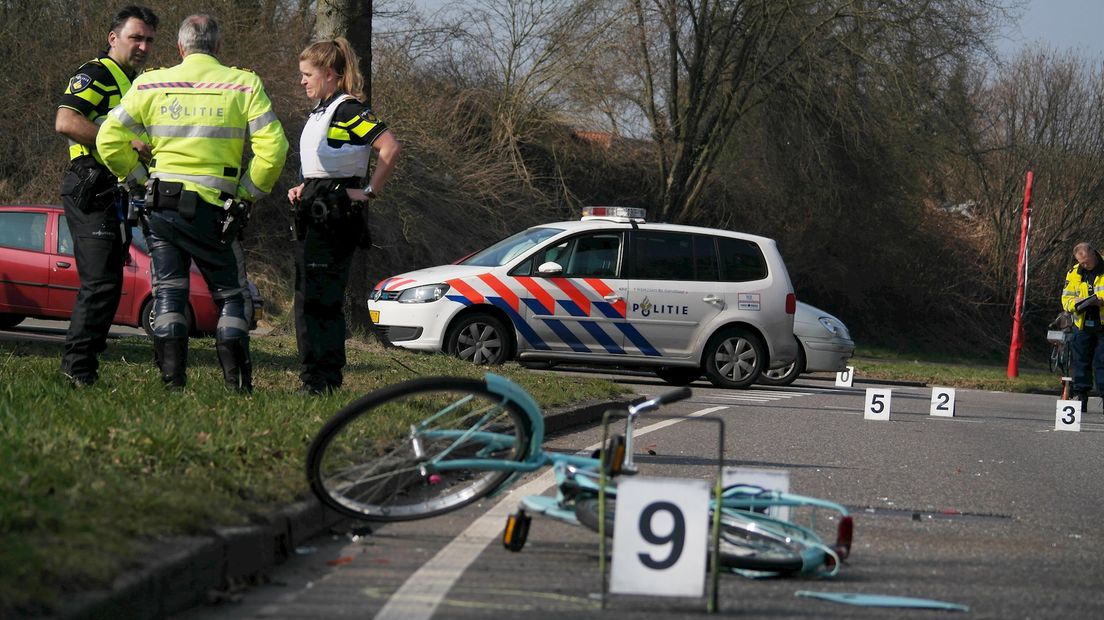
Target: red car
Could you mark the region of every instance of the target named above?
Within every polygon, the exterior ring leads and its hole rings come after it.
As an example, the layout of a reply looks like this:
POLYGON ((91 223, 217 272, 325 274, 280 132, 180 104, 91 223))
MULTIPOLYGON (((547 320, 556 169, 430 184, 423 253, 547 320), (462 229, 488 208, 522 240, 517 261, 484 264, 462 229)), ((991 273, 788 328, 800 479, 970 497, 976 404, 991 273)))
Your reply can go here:
MULTIPOLYGON (((63 207, 48 205, 0 205, 0 328, 11 328, 27 317, 60 320, 69 320, 79 287, 79 279, 73 255, 73 244, 63 207)), ((137 226, 124 269, 123 293, 113 324, 144 328, 147 334, 152 334, 153 300, 151 289, 151 261, 142 231, 137 226)), ((187 317, 193 334, 214 333, 219 314, 202 276, 193 262, 191 271, 189 303, 187 317)), ((263 313, 263 300, 251 280, 248 284, 254 301, 254 321, 263 313)))

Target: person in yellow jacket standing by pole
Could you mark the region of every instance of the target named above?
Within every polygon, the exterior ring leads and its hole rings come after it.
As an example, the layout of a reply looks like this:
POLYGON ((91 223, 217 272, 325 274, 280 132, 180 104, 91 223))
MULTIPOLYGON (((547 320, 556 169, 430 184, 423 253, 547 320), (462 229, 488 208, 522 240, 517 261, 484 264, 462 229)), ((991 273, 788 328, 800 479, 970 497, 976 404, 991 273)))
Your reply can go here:
POLYGON ((280 175, 289 145, 260 78, 248 70, 223 66, 216 58, 220 45, 219 27, 213 16, 198 14, 187 17, 180 26, 177 45, 183 61, 174 67, 149 71, 139 76, 102 126, 95 143, 107 167, 119 177, 125 177, 133 192, 145 193, 146 226, 152 265, 155 294, 154 347, 162 380, 169 388, 182 389, 186 383, 188 325, 186 318, 190 266, 193 259, 205 277, 220 314, 216 329, 216 348, 227 386, 238 392, 252 391, 252 367, 248 344, 252 309, 240 236, 253 202, 270 192, 280 175), (152 144, 152 158, 148 168, 140 162, 129 142, 144 131, 152 144), (244 168, 242 160, 246 138, 254 155, 244 168))
POLYGON ((1098 394, 1104 394, 1104 329, 1101 324, 1101 307, 1104 303, 1104 259, 1089 243, 1081 242, 1074 247, 1074 255, 1077 263, 1067 274, 1061 300, 1063 309, 1074 315, 1074 326, 1071 344, 1072 395, 1082 402, 1082 411, 1086 410, 1090 391, 1095 384, 1098 394))
MULTIPOLYGON (((80 283, 65 341, 60 370, 75 388, 94 384, 98 377, 98 356, 105 348, 109 330, 120 301, 123 285, 123 267, 128 245, 130 229, 113 192, 117 180, 109 173, 94 147, 100 123, 131 87, 131 81, 147 60, 159 20, 151 9, 130 4, 116 13, 107 34, 108 47, 105 54, 82 65, 71 78, 56 112, 55 130, 68 139, 70 162, 62 181, 61 196, 73 242, 73 252, 80 283)), ((148 157, 149 146, 136 138, 130 146, 148 157)))

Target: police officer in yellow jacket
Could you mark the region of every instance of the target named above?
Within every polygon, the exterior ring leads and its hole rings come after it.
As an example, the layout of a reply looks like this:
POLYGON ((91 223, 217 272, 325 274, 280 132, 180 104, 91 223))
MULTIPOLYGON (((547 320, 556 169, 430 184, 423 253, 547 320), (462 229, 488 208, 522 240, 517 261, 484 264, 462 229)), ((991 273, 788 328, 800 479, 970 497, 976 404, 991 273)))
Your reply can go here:
MULTIPOLYGON (((69 139, 70 162, 61 185, 62 200, 73 241, 73 252, 80 283, 66 338, 60 369, 76 387, 93 384, 98 378, 98 355, 105 349, 108 332, 121 298, 124 262, 130 230, 112 191, 117 181, 103 164, 95 146, 99 126, 128 90, 137 71, 145 63, 158 23, 158 17, 146 7, 130 5, 115 13, 108 34, 108 49, 104 55, 82 65, 71 78, 56 112, 55 130, 69 139)), ((130 146, 148 157, 149 146, 136 138, 130 146)))
POLYGON ((156 299, 154 329, 155 354, 164 384, 172 388, 183 388, 186 382, 188 324, 186 320, 190 264, 194 259, 205 278, 220 312, 216 330, 216 348, 227 386, 242 393, 253 390, 248 331, 253 315, 239 235, 252 203, 272 190, 284 164, 288 143, 259 77, 249 71, 223 66, 216 58, 220 41, 218 24, 212 16, 196 14, 186 18, 178 31, 178 50, 183 60, 178 66, 144 72, 101 127, 96 144, 107 167, 134 187, 145 187, 147 215, 143 224, 147 227, 156 299), (130 140, 144 131, 150 136, 153 158, 147 169, 130 146, 130 140), (246 168, 242 167, 244 144, 248 137, 253 155, 246 168))
POLYGON ((1071 363, 1073 376, 1072 391, 1075 397, 1081 401, 1084 412, 1090 391, 1095 383, 1098 394, 1104 394, 1104 342, 1102 342, 1101 307, 1104 303, 1104 259, 1090 244, 1082 242, 1075 246, 1074 254, 1077 264, 1067 274, 1061 300, 1063 309, 1074 315, 1074 329, 1071 343, 1072 355, 1071 363))

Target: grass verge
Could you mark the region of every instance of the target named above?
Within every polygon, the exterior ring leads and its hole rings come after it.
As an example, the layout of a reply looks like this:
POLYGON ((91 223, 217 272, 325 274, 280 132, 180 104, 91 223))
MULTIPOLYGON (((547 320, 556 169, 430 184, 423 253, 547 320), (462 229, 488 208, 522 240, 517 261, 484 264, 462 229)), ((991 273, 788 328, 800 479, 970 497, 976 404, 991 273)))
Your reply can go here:
POLYGON ((1007 376, 1007 364, 999 365, 989 360, 979 362, 965 359, 956 359, 951 361, 914 357, 880 349, 860 349, 849 363, 855 370, 856 380, 871 379, 920 382, 927 385, 1011 392, 1058 392, 1061 388, 1061 383, 1058 375, 1028 360, 1020 364, 1019 373, 1015 379, 1007 376))
MULTIPOLYGON (((305 397, 294 393, 299 386, 294 338, 280 336, 252 340, 256 392, 248 398, 225 391, 210 338, 191 342, 188 390, 182 394, 165 393, 154 368, 149 341, 141 337, 113 340, 102 358, 101 379, 92 389, 72 390, 57 371, 62 347, 53 343, 0 343, 0 536, 0 614, 45 612, 69 592, 103 586, 135 560, 153 538, 202 532, 213 525, 234 525, 308 494, 303 462, 309 441, 327 418, 348 402, 366 392, 416 376, 445 375, 480 377, 484 370, 448 357, 387 350, 351 340, 344 388, 331 396, 305 397)), ((495 370, 521 384, 545 409, 622 395, 622 388, 601 379, 534 373, 511 364, 495 370)))

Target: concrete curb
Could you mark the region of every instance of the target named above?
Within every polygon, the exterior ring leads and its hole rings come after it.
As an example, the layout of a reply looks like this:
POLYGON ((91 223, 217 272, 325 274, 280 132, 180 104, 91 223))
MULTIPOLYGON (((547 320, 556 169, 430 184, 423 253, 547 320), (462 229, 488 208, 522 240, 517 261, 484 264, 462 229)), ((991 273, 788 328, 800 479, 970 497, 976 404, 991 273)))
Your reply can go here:
MULTIPOLYGON (((269 514, 254 516, 248 525, 213 527, 207 535, 166 539, 155 542, 140 566, 117 577, 109 589, 81 593, 64 602, 57 613, 59 617, 71 619, 103 619, 132 618, 138 620, 163 618, 205 603, 220 592, 257 579, 292 555, 295 548, 349 520, 323 505, 313 497, 284 506, 269 514)), ((625 401, 599 401, 545 413, 545 433, 552 433, 600 419, 607 409, 625 408, 625 401)))

